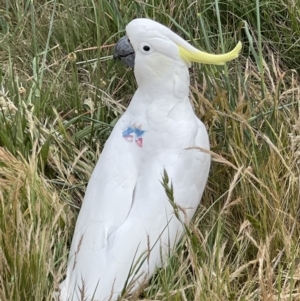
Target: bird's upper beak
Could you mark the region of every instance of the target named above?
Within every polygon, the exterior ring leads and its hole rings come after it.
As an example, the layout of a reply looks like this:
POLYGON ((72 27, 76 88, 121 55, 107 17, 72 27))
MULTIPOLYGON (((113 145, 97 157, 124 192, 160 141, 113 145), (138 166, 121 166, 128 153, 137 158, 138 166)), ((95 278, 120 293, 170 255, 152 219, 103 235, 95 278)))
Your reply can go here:
POLYGON ((135 57, 135 52, 127 36, 124 36, 119 40, 115 46, 113 53, 113 57, 116 59, 119 59, 126 65, 133 68, 134 67, 135 57))

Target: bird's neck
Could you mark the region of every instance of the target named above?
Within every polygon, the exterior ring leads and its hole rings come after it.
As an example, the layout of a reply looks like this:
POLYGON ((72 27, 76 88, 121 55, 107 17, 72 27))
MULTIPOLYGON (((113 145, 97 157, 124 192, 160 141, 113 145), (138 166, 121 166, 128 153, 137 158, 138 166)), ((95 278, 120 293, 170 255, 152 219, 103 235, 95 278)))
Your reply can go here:
POLYGON ((190 81, 188 69, 185 65, 178 65, 163 74, 151 74, 151 76, 145 72, 140 72, 140 70, 135 70, 135 74, 138 86, 137 93, 144 96, 138 98, 143 100, 141 101, 148 102, 150 105, 154 100, 157 101, 160 99, 165 102, 169 99, 173 102, 178 102, 182 101, 188 97, 189 93, 189 87, 190 81))
POLYGON ((139 118, 150 121, 150 120, 154 120, 159 124, 163 123, 173 116, 172 118, 180 120, 187 118, 193 118, 194 114, 189 98, 189 76, 188 69, 183 68, 180 72, 177 69, 171 76, 160 81, 156 80, 140 81, 139 86, 126 112, 134 118, 139 118))

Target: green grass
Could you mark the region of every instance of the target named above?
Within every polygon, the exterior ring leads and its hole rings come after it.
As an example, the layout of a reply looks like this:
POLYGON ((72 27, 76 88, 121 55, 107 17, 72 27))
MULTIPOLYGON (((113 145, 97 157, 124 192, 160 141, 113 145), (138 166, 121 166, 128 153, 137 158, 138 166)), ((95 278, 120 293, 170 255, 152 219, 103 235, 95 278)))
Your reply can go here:
POLYGON ((211 1, 126 1, 62 0, 58 1, 0 0, 0 15, 0 301, 51 300, 51 296, 64 276, 68 250, 76 218, 89 177, 114 124, 125 110, 136 88, 133 72, 114 62, 111 55, 114 43, 123 35, 126 24, 135 17, 150 17, 166 25, 201 49, 218 53, 229 51, 240 39, 243 43, 242 55, 238 59, 224 67, 193 65, 191 72, 191 97, 196 112, 207 126, 214 155, 209 181, 197 214, 188 232, 168 266, 158 271, 146 289, 130 300, 145 298, 152 300, 265 300, 288 301, 300 299, 299 281, 300 277, 299 247, 300 227, 299 219, 300 197, 299 177, 300 151, 300 131, 299 110, 300 94, 299 73, 300 0, 253 1, 249 0, 211 1))

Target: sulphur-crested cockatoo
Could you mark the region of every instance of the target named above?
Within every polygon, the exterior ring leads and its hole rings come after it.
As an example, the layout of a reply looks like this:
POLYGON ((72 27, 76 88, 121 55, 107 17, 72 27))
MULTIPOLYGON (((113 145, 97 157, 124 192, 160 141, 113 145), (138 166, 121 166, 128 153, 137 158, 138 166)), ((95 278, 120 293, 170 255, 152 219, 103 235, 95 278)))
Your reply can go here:
POLYGON ((208 64, 222 64, 237 57, 241 47, 241 42, 228 54, 214 55, 199 51, 166 27, 149 19, 135 19, 126 26, 126 35, 115 45, 114 56, 133 68, 138 87, 127 110, 117 123, 107 141, 89 182, 81 210, 77 221, 69 256, 66 279, 60 286, 60 301, 92 300, 103 301, 115 301, 127 286, 128 292, 133 292, 153 275, 156 268, 162 266, 184 233, 184 223, 188 223, 195 213, 207 181, 211 159, 209 154, 192 148, 209 149, 209 140, 205 126, 195 115, 189 99, 189 67, 192 62, 208 64), (170 201, 161 182, 165 170, 173 187, 174 201, 178 210, 176 215, 174 208, 174 203, 170 201))

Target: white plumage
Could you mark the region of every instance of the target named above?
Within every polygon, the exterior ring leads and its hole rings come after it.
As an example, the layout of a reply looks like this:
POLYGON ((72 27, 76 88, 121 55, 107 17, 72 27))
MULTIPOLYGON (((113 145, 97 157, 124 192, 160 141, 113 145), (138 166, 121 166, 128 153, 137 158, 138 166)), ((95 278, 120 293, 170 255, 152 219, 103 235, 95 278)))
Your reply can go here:
POLYGON ((210 156, 198 150, 186 148, 197 146, 209 150, 209 142, 207 132, 203 124, 194 113, 188 97, 189 91, 189 76, 188 69, 191 61, 220 64, 236 57, 240 48, 240 44, 229 54, 217 56, 200 52, 166 27, 149 19, 135 19, 126 26, 127 38, 115 49, 115 55, 129 65, 133 65, 138 88, 127 110, 115 126, 107 142, 91 177, 77 222, 70 251, 66 279, 60 286, 60 301, 94 300, 101 301, 116 301, 126 283, 131 293, 151 277, 156 267, 160 268, 184 233, 183 222, 189 222, 193 216, 202 196, 207 181, 210 165, 210 156), (175 203, 180 207, 180 220, 177 219, 161 182, 165 169, 173 185, 175 203))

